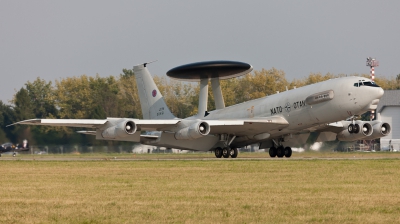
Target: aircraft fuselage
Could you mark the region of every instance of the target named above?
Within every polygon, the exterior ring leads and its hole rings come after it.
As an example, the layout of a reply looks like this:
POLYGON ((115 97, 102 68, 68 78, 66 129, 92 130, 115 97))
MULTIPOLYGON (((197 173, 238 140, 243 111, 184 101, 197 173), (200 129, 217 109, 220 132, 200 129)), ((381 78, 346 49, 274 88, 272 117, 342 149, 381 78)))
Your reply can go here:
MULTIPOLYGON (((303 133, 322 125, 346 119, 354 115, 360 115, 376 106, 378 100, 383 94, 383 89, 372 83, 371 80, 361 77, 344 77, 329 80, 282 92, 272 95, 238 104, 218 110, 210 111, 208 115, 204 117, 194 116, 182 120, 175 130, 179 130, 196 120, 210 121, 215 120, 235 120, 267 118, 273 116, 279 116, 288 121, 289 125, 283 128, 270 129, 265 131, 254 129, 259 133, 252 133, 262 135, 272 139, 283 138, 285 135, 303 133), (358 83, 371 83, 368 85, 358 85, 358 83)), ((212 135, 208 135, 201 138, 189 140, 177 140, 172 132, 163 132, 160 138, 154 141, 143 142, 146 144, 175 148, 206 151, 214 148, 218 146, 222 147, 221 139, 217 136, 212 135)), ((250 137, 246 140, 240 139, 235 139, 231 145, 238 147, 262 141, 250 137)), ((231 136, 243 136, 246 132, 239 133, 233 126, 227 134, 231 136)))

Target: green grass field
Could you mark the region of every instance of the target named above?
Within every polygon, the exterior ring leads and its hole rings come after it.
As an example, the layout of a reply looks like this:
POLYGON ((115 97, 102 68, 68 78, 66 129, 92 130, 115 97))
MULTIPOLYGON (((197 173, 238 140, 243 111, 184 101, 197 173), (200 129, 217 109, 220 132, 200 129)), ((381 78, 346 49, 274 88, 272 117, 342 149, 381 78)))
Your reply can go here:
MULTIPOLYGON (((144 160, 114 160, 112 156, 93 155, 88 158, 105 158, 91 161, 58 161, 50 159, 64 157, 48 155, 25 161, 30 155, 22 155, 11 160, 0 161, 1 178, 0 187, 0 223, 7 223, 305 223, 400 223, 400 161, 397 154, 373 154, 376 157, 389 157, 362 160, 350 159, 321 160, 312 158, 337 158, 341 157, 358 158, 373 155, 369 153, 336 154, 296 154, 290 159, 254 160, 217 159, 207 160, 182 160, 188 156, 192 158, 213 158, 211 154, 178 155, 178 160, 149 161, 155 158, 176 158, 177 155, 126 155, 119 158, 136 158, 144 160), (51 158, 43 161, 39 158, 51 158)), ((240 154, 243 158, 251 158, 254 154, 240 154)))

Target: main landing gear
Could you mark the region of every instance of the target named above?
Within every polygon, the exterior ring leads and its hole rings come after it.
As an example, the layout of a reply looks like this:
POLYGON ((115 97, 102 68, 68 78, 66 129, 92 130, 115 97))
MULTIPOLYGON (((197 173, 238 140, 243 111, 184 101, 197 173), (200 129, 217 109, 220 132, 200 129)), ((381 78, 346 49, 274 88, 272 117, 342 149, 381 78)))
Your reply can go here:
POLYGON ((215 149, 215 155, 217 158, 221 158, 222 157, 227 158, 231 157, 232 158, 236 158, 238 155, 238 150, 239 149, 235 148, 226 147, 222 148, 219 147, 215 149))
POLYGON ((354 133, 356 134, 360 132, 360 128, 359 124, 356 124, 355 121, 356 118, 360 116, 357 115, 355 115, 351 117, 351 119, 352 123, 350 125, 349 123, 348 129, 347 127, 349 133, 354 133))
POLYGON ((276 156, 280 158, 285 157, 290 158, 292 154, 292 149, 289 147, 278 146, 277 148, 273 146, 269 149, 269 153, 270 157, 276 157, 276 156))
POLYGON ((351 133, 359 133, 360 129, 360 126, 357 124, 350 124, 348 127, 348 132, 351 133))

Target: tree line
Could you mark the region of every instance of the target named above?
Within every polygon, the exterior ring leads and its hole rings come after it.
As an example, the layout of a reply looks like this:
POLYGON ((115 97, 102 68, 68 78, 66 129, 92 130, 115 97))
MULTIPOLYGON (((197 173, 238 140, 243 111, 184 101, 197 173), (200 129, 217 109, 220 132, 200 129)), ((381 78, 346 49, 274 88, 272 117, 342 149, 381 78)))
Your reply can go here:
MULTIPOLYGON (((19 125, 8 127, 4 126, 23 120, 37 118, 86 119, 103 119, 110 117, 143 118, 133 70, 123 69, 122 73, 118 76, 101 77, 97 75, 93 77, 85 75, 58 79, 54 83, 38 78, 32 82, 26 82, 23 88, 16 92, 12 100, 8 105, 0 100, 0 142, 20 142, 24 139, 28 139, 32 145, 55 144, 59 145, 70 144, 93 145, 113 145, 118 143, 110 141, 96 141, 93 136, 77 134, 76 131, 82 129, 61 127, 31 126, 19 125)), ((255 71, 239 78, 224 80, 220 81, 226 107, 232 105, 273 94, 290 89, 303 86, 333 78, 347 76, 343 74, 336 75, 329 73, 323 75, 319 73, 312 73, 302 79, 287 80, 284 71, 274 68, 255 71)), ((182 82, 155 75, 154 79, 172 113, 177 117, 184 118, 196 114, 198 104, 199 84, 190 82, 182 82)), ((384 89, 400 89, 400 74, 392 78, 376 77, 375 82, 384 89)), ((215 107, 213 95, 209 87, 209 96, 208 109, 212 111, 215 107)), ((369 78, 369 74, 350 74, 369 78)))

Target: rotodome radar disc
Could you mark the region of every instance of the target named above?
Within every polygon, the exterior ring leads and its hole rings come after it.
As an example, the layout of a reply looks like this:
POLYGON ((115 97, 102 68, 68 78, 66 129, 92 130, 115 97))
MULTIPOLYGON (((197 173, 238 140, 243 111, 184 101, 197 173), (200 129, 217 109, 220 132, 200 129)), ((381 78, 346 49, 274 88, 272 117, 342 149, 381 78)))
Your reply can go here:
POLYGON ((176 67, 172 69, 167 72, 167 76, 176 79, 184 81, 198 81, 202 79, 209 79, 213 78, 226 79, 237 77, 244 75, 252 71, 253 67, 249 64, 243 62, 229 61, 206 61, 204 62, 198 62, 184 65, 176 67))

